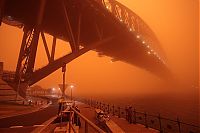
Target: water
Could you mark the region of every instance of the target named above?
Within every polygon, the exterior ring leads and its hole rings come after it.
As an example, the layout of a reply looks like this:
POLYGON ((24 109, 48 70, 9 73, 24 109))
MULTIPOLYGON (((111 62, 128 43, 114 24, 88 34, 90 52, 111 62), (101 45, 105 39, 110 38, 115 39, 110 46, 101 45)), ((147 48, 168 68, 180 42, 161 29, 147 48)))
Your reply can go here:
POLYGON ((147 95, 142 97, 122 96, 113 96, 105 97, 98 100, 105 103, 113 104, 117 106, 126 107, 124 106, 130 105, 135 108, 136 108, 136 111, 146 112, 150 114, 158 116, 159 113, 162 117, 168 118, 173 120, 177 120, 178 117, 180 121, 193 124, 196 125, 200 125, 199 122, 199 108, 200 110, 198 95, 194 94, 194 95, 189 94, 181 95, 165 94, 161 95, 147 95))

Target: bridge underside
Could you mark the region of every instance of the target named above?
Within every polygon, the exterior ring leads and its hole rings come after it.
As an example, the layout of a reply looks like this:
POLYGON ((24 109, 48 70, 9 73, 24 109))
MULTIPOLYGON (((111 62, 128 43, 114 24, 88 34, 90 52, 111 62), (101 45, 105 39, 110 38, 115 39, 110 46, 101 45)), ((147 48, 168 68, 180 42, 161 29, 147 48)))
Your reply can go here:
POLYGON ((153 34, 149 35, 151 32, 142 20, 128 9, 115 1, 108 1, 112 11, 108 11, 108 7, 105 2, 99 2, 99 0, 24 0, 17 1, 11 0, 0 0, 0 17, 3 22, 16 26, 23 26, 24 34, 22 41, 16 72, 9 79, 6 75, 4 78, 14 88, 20 88, 19 92, 21 96, 25 96, 25 91, 23 88, 32 85, 79 56, 90 50, 94 50, 98 52, 101 57, 103 55, 112 57, 114 62, 118 60, 132 64, 147 70, 161 77, 167 77, 169 72, 166 66, 157 54, 148 48, 150 46, 144 43, 150 42, 156 50, 152 40, 156 38, 153 34), (46 66, 45 66, 37 70, 34 69, 35 63, 35 59, 37 52, 38 40, 41 34, 49 62, 46 66), (54 58, 56 47, 56 39, 58 38, 69 42, 72 51, 73 52, 55 60, 54 58), (52 51, 48 50, 44 33, 47 33, 53 36, 52 51), (151 38, 151 41, 145 40, 140 40, 144 35, 144 39, 151 38), (137 20, 133 22, 133 17, 130 16, 131 13, 137 20), (116 7, 120 8, 120 15, 116 7))

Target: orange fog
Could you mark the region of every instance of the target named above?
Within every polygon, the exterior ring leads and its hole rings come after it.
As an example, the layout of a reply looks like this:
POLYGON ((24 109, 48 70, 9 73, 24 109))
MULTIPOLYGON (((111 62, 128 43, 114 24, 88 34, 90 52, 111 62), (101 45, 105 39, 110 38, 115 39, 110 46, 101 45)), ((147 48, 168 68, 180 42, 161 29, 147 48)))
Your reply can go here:
MULTIPOLYGON (((188 86, 184 88, 180 87, 174 88, 176 87, 166 82, 152 74, 142 69, 119 61, 111 63, 109 57, 98 57, 97 53, 91 51, 74 60, 67 65, 67 72, 66 79, 68 84, 73 84, 76 86, 74 90, 75 95, 90 96, 123 95, 129 95, 133 96, 165 93, 172 92, 188 92, 192 86, 198 86, 199 80, 198 78, 199 74, 199 37, 198 33, 199 27, 199 4, 198 0, 153 0, 149 1, 145 0, 132 0, 126 1, 118 0, 137 14, 150 26, 157 36, 166 54, 168 66, 174 74, 177 83, 182 86, 188 86)), ((23 33, 21 29, 3 24, 0 28, 0 61, 3 61, 6 70, 15 70, 16 65, 23 33)), ((58 84, 62 83, 62 75, 61 68, 36 84, 40 85, 45 88, 54 87, 58 87, 58 84)), ((36 68, 43 66, 48 62, 41 39, 40 39, 36 61, 36 68)), ((69 47, 65 41, 58 40, 56 55, 58 57, 69 51, 69 47)), ((52 37, 48 36, 48 43, 51 44, 52 37)), ((199 92, 197 89, 191 91, 199 92)))

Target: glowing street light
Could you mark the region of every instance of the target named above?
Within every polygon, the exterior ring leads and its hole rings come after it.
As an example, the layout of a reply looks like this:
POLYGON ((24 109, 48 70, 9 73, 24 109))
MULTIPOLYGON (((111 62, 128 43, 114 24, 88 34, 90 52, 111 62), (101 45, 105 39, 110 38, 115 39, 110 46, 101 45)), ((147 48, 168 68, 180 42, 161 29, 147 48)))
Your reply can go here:
POLYGON ((71 102, 72 100, 72 90, 74 87, 74 85, 70 85, 71 93, 71 102))
POLYGON ((51 91, 53 93, 55 93, 55 88, 52 88, 51 91))

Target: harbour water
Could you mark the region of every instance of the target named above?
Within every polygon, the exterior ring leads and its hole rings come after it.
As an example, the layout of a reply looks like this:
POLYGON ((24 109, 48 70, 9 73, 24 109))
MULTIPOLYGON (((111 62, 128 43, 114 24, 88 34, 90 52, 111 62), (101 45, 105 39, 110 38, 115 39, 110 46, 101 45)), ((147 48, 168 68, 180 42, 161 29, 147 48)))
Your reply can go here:
POLYGON ((174 120, 177 120, 177 118, 182 122, 193 124, 198 126, 199 125, 199 110, 200 108, 199 103, 198 94, 194 94, 194 95, 189 94, 181 95, 182 96, 163 94, 164 95, 159 95, 145 96, 141 97, 121 96, 116 97, 114 96, 106 97, 99 99, 97 98, 99 102, 106 103, 124 108, 127 106, 131 106, 137 110, 135 111, 143 112, 147 112, 148 114, 155 115, 159 115, 159 113, 162 117, 174 120))

